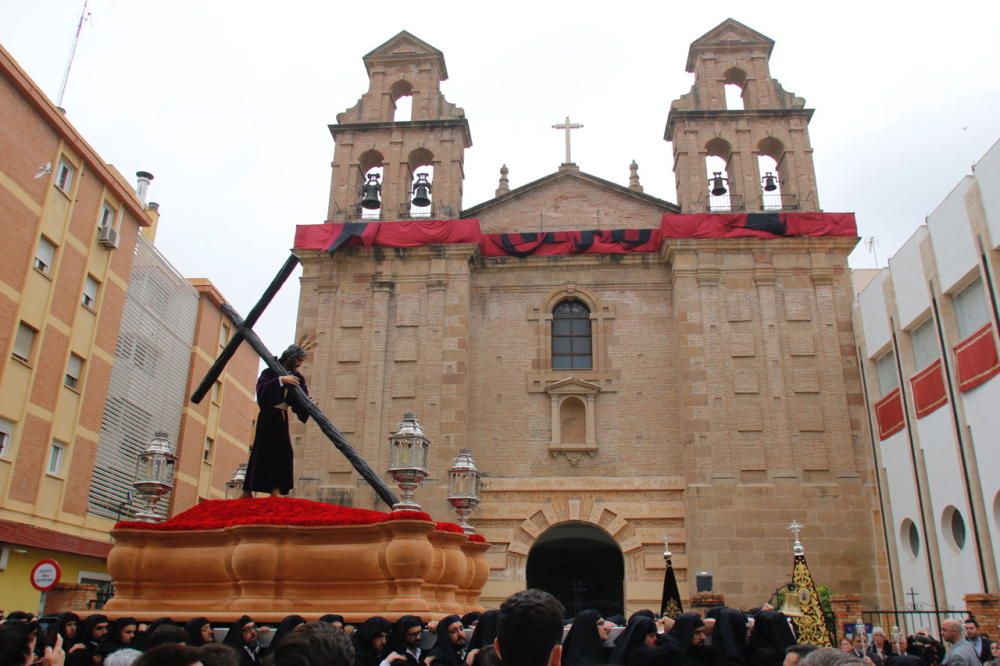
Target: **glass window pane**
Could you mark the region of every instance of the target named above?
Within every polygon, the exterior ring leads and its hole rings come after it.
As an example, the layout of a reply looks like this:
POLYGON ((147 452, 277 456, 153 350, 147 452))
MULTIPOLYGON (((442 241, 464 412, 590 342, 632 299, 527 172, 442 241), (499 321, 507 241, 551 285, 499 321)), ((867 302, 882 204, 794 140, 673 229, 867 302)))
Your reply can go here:
POLYGON ((916 371, 920 371, 927 367, 938 358, 938 347, 933 319, 926 322, 913 331, 911 335, 911 341, 916 371))
POLYGON ((567 369, 572 368, 571 357, 567 355, 553 355, 552 362, 552 367, 555 369, 567 369))
POLYGON ((591 341, 589 337, 584 338, 573 338, 572 347, 572 352, 576 354, 585 354, 589 355, 591 351, 591 341))
POLYGON ((896 371, 895 359, 893 352, 888 352, 875 361, 880 393, 880 397, 885 396, 898 386, 898 377, 896 371))
POLYGON ((568 335, 571 331, 571 321, 564 319, 554 319, 552 323, 552 331, 554 335, 568 335))
POLYGON ((970 335, 989 321, 989 314, 983 290, 981 279, 977 278, 973 283, 954 296, 953 303, 959 336, 963 339, 970 335))
POLYGON ((571 342, 571 338, 565 337, 553 337, 552 344, 553 342, 553 354, 565 353, 569 353, 572 351, 571 342))
POLYGON ((589 356, 573 356, 573 368, 578 369, 590 369, 592 366, 591 360, 589 356))
POLYGON ((575 335, 590 335, 590 319, 574 319, 572 322, 572 330, 575 335))
POLYGON ((35 334, 34 330, 22 323, 19 326, 13 350, 13 355, 24 361, 30 360, 35 334))

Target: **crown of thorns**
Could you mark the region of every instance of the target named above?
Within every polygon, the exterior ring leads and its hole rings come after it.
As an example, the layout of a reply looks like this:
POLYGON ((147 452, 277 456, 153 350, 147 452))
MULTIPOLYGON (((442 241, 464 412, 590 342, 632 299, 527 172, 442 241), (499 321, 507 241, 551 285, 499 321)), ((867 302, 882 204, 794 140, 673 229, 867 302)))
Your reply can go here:
POLYGON ((315 348, 317 342, 315 334, 306 334, 299 338, 298 342, 287 347, 281 354, 281 359, 299 358, 303 358, 315 348))

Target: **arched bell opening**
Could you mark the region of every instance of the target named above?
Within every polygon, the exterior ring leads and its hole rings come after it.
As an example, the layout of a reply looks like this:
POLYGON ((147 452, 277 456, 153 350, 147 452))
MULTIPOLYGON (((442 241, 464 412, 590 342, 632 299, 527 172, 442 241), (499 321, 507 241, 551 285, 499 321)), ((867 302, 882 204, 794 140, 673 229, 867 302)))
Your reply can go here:
POLYGON ((747 75, 745 71, 737 67, 733 67, 726 71, 724 75, 724 89, 726 110, 744 110, 744 92, 747 79, 747 75))
POLYGON ((411 176, 411 180, 408 204, 404 204, 404 208, 408 209, 409 218, 428 218, 432 216, 433 204, 434 156, 430 151, 424 148, 418 148, 410 153, 408 163, 411 176))
POLYGON ((379 151, 372 149, 362 154, 359 160, 359 187, 360 197, 359 201, 360 215, 362 219, 380 219, 382 210, 382 180, 384 173, 384 158, 379 151))
POLYGON ((783 165, 784 147, 781 141, 773 137, 767 137, 758 142, 758 168, 760 176, 762 209, 768 211, 782 210, 788 206, 787 197, 783 197, 782 185, 785 181, 783 165))
POLYGON ((546 590, 560 600, 566 608, 567 616, 572 617, 584 610, 593 609, 604 615, 624 614, 624 556, 618 543, 604 530, 594 525, 581 522, 568 522, 551 527, 538 537, 529 552, 526 571, 527 587, 546 590))
POLYGON ((407 81, 401 80, 394 83, 390 89, 390 93, 393 104, 393 122, 408 122, 412 120, 412 108, 413 104, 412 85, 407 81))
POLYGON ((707 210, 711 212, 726 212, 739 208, 734 206, 735 198, 728 172, 728 165, 732 150, 728 141, 718 137, 709 141, 705 147, 706 155, 707 199, 708 203, 707 210))

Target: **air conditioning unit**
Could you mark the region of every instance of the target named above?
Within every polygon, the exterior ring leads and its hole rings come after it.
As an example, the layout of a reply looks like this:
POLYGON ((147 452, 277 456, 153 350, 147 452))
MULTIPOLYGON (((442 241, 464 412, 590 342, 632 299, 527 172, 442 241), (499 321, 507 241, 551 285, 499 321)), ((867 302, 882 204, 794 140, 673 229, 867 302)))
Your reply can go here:
POLYGON ((111 226, 101 226, 99 229, 98 242, 110 249, 115 249, 119 247, 120 239, 119 232, 111 226))

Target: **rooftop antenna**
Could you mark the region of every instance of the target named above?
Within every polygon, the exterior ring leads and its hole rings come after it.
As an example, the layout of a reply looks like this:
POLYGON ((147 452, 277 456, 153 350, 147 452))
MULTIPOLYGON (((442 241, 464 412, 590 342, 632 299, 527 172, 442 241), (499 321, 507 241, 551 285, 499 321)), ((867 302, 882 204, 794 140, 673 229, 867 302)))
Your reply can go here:
POLYGON ((879 265, 877 254, 877 249, 879 242, 877 237, 873 236, 867 236, 864 241, 866 250, 873 255, 875 261, 876 269, 879 265))
POLYGON ((73 41, 71 49, 57 99, 57 106, 62 109, 63 100, 75 54, 84 22, 89 18, 90 14, 87 9, 90 0, 84 0, 82 10, 73 41))

